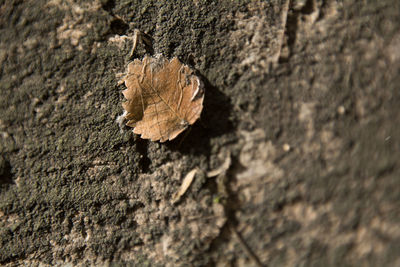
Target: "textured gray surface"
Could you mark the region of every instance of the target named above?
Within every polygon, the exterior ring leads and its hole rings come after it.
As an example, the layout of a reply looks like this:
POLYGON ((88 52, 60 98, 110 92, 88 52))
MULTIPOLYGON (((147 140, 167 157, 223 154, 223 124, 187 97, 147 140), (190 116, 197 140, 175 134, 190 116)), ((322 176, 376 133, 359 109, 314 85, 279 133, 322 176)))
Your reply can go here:
POLYGON ((49 1, 4 1, 0 8, 0 264, 10 266, 25 264, 33 266, 75 265, 86 266, 112 265, 191 266, 257 266, 253 254, 262 264, 273 266, 400 266, 400 211, 400 180, 399 161, 400 153, 399 72, 400 60, 399 1, 376 1, 259 1, 128 1, 92 1, 53 0, 49 1), (117 37, 132 34, 136 28, 152 37, 153 49, 139 45, 134 57, 160 53, 170 58, 176 56, 197 70, 205 83, 205 106, 201 119, 184 138, 164 144, 149 142, 134 136, 129 128, 119 126, 115 119, 122 114, 122 97, 117 75, 125 70, 132 42, 117 37), (201 169, 187 193, 174 205, 171 199, 178 190, 184 176, 195 167, 201 169), (220 167, 230 155, 233 163, 227 173, 216 178, 206 178, 205 172, 220 167))

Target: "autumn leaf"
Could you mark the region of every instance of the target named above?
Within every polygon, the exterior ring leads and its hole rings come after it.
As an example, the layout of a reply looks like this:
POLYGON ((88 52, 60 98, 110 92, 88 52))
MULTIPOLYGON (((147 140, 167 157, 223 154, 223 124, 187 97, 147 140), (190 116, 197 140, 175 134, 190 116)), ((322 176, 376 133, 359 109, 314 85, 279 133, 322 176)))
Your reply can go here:
POLYGON ((159 140, 162 142, 173 139, 196 121, 200 116, 203 106, 204 92, 200 80, 189 67, 181 63, 176 57, 169 61, 162 56, 156 57, 145 56, 142 61, 137 59, 129 64, 127 74, 123 80, 127 88, 123 93, 127 101, 122 104, 127 113, 125 117, 128 120, 127 125, 134 128, 133 132, 140 135, 144 139, 149 139, 153 141, 159 140))

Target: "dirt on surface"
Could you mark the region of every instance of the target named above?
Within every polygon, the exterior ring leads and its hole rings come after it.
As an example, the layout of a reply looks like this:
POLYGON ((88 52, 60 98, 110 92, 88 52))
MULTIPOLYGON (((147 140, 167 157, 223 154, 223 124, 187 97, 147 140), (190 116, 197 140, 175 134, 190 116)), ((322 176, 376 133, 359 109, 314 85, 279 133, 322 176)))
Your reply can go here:
POLYGON ((372 1, 329 0, 213 1, 135 1, 12 0, 0 2, 0 262, 4 266, 375 266, 400 266, 400 87, 400 2, 396 0, 372 1), (205 85, 204 108, 200 120, 185 133, 168 143, 150 142, 135 135, 121 120, 124 85, 117 84, 129 61, 147 54, 176 57, 196 70, 205 85), (151 46, 140 42, 131 57, 132 38, 136 28, 151 40, 151 46), (185 176, 194 169, 198 169, 189 188, 177 201, 176 197, 185 176))

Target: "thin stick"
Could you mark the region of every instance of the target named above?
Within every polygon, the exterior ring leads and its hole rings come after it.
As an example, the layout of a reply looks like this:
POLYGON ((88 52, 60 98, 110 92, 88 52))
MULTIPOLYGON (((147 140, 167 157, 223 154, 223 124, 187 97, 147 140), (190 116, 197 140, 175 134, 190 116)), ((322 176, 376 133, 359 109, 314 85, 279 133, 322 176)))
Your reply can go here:
POLYGON ((191 131, 191 127, 190 126, 186 132, 185 132, 183 137, 181 139, 177 147, 180 148, 182 146, 183 142, 191 131))
POLYGON ((137 29, 134 30, 134 35, 131 37, 133 42, 132 48, 130 54, 129 53, 129 58, 133 58, 132 57, 136 48, 137 44, 138 41, 141 41, 142 37, 141 39, 141 32, 137 29), (141 40, 138 40, 139 38, 141 40))
POLYGON ((264 267, 260 260, 257 256, 251 249, 247 244, 241 235, 235 228, 234 226, 229 223, 228 222, 229 227, 236 237, 244 250, 248 257, 253 260, 255 264, 259 267, 264 267))

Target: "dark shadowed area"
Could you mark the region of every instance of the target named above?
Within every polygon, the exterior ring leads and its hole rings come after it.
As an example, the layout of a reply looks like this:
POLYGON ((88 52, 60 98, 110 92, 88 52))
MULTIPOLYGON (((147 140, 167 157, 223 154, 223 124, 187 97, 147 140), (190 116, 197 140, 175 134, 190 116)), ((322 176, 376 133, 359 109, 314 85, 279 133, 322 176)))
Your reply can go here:
POLYGON ((400 2, 396 0, 370 1, 330 0, 213 1, 57 0, 0 1, 0 265, 9 266, 400 266, 400 2), (121 121, 124 84, 117 85, 128 63, 136 58, 141 59, 146 55, 162 54, 168 58, 177 57, 196 71, 205 86, 204 108, 200 120, 173 141, 162 143, 141 139, 121 121), (132 37, 137 28, 152 43, 139 42, 131 58, 132 37), (183 180, 195 168, 196 173, 187 191, 177 198, 183 180))

